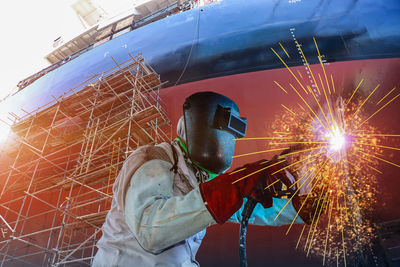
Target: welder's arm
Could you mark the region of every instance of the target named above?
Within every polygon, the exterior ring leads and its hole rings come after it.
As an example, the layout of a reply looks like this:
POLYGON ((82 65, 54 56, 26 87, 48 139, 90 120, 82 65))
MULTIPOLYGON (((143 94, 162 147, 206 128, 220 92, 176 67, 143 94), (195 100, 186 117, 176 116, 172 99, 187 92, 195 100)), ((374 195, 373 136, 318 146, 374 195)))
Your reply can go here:
MULTIPOLYGON (((272 207, 265 209, 261 204, 257 203, 251 216, 249 220, 249 224, 259 225, 278 226, 284 225, 291 224, 294 218, 296 217, 295 224, 298 223, 304 223, 300 216, 296 216, 297 213, 296 209, 293 207, 292 203, 289 199, 273 198, 273 203, 272 207), (276 217, 281 210, 283 211, 280 214, 276 219, 276 217), (282 209, 286 204, 286 207, 282 210, 282 209)), ((242 207, 227 221, 231 222, 240 223, 242 216, 242 212, 247 201, 248 200, 244 200, 242 207)))
POLYGON ((173 196, 173 187, 174 173, 170 171, 172 165, 168 162, 155 159, 145 163, 136 171, 131 180, 131 183, 126 195, 125 217, 127 223, 142 247, 147 250, 153 253, 157 253, 168 247, 173 245, 197 233, 215 222, 210 214, 204 204, 198 188, 193 190, 184 196, 173 196))
POLYGON ((264 190, 267 186, 273 183, 273 179, 269 179, 267 172, 269 161, 263 160, 247 164, 229 173, 222 174, 209 181, 200 184, 199 187, 201 195, 208 210, 218 224, 222 224, 231 218, 233 214, 239 210, 243 203, 243 199, 246 198, 251 197, 261 204, 265 208, 271 207, 272 203, 272 193, 268 190, 264 190))

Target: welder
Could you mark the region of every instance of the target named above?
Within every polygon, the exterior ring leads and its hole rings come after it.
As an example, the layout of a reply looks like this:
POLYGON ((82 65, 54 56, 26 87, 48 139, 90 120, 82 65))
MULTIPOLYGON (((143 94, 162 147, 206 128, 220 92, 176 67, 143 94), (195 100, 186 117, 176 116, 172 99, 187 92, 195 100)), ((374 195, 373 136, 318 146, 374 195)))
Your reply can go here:
MULTIPOLYGON (((183 106, 183 115, 177 125, 177 138, 171 143, 162 143, 158 145, 140 147, 126 159, 113 187, 114 195, 110 211, 102 228, 103 234, 97 244, 98 250, 92 266, 200 266, 194 257, 205 234, 205 229, 214 223, 222 224, 226 222, 239 222, 244 203, 248 199, 253 199, 258 202, 250 219, 251 224, 276 226, 291 223, 297 212, 293 205, 288 205, 274 222, 274 218, 286 203, 288 199, 273 198, 273 192, 278 184, 285 185, 287 189, 297 178, 287 169, 271 176, 283 165, 275 159, 260 161, 248 164, 229 173, 225 173, 232 163, 236 139, 244 137, 247 126, 246 119, 241 117, 236 103, 227 97, 213 92, 199 92, 188 97, 183 106)), ((302 223, 306 219, 301 213, 295 223, 302 223)))

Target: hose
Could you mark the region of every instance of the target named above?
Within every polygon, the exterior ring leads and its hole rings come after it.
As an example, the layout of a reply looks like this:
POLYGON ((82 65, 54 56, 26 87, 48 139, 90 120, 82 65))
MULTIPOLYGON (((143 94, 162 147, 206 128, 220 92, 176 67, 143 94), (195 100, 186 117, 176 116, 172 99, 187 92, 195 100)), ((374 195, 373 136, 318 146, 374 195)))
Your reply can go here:
POLYGON ((257 203, 254 199, 249 199, 245 205, 245 206, 242 212, 242 219, 240 223, 240 230, 239 245, 239 249, 240 267, 247 267, 247 263, 246 244, 246 238, 248 221, 257 203))

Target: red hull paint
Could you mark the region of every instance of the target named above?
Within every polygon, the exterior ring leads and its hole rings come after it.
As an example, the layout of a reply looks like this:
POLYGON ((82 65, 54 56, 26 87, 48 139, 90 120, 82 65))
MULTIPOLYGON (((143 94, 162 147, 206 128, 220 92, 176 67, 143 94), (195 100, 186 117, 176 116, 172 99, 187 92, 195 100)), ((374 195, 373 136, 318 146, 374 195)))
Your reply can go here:
MULTIPOLYGON (((278 82, 286 88, 290 88, 289 83, 296 85, 296 81, 287 69, 276 69, 222 77, 199 81, 168 88, 162 90, 162 99, 174 126, 182 113, 182 105, 186 97, 195 92, 209 90, 224 94, 237 102, 242 115, 248 118, 248 131, 246 137, 272 136, 271 123, 284 112, 281 103, 294 109, 299 109, 298 104, 301 100, 293 93, 288 90, 289 94, 285 94, 273 81, 278 82)), ((375 103, 394 87, 399 88, 391 96, 395 96, 400 88, 400 59, 390 59, 368 60, 345 62, 331 63, 325 67, 328 77, 332 74, 335 82, 335 88, 343 95, 349 97, 361 79, 365 79, 359 91, 364 98, 380 83, 380 88, 370 99, 363 108, 364 112, 371 115, 376 109, 375 103)), ((249 231, 248 245, 249 257, 249 266, 294 266, 305 266, 314 263, 319 266, 321 260, 306 258, 304 254, 294 250, 300 230, 298 226, 287 236, 285 235, 286 227, 273 228, 269 227, 253 227, 249 231)), ((205 266, 236 266, 238 262, 238 226, 234 225, 212 226, 199 252, 198 259, 205 266)), ((398 175, 399 168, 383 163, 379 166, 384 174, 377 176, 380 184, 379 206, 376 210, 376 221, 381 221, 399 218, 400 194, 400 181, 398 175)), ((396 99, 370 122, 383 132, 400 134, 400 99, 396 99)), ((237 143, 235 154, 264 150, 268 147, 264 141, 241 141, 237 143)), ((269 153, 234 159, 233 167, 262 158, 269 158, 275 153, 269 153)), ((316 77, 318 72, 324 78, 321 65, 312 65, 312 71, 316 77)), ((296 75, 299 71, 306 77, 305 66, 291 68, 296 75)), ((393 153, 389 158, 396 163, 400 163, 400 153, 393 153)), ((310 84, 305 78, 302 82, 310 84)), ((312 99, 308 98, 307 102, 312 103, 312 99)), ((400 147, 399 141, 395 146, 400 147)))

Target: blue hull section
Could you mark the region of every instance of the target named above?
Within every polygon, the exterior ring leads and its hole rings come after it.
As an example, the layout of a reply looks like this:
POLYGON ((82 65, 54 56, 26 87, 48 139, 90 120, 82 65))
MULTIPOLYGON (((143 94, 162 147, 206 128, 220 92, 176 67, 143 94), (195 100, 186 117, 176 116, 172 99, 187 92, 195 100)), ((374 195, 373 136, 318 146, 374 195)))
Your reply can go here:
MULTIPOLYGON (((400 57, 400 2, 396 0, 378 1, 374 0, 306 1, 291 3, 287 0, 283 1, 232 0, 225 1, 184 12, 161 20, 135 30, 94 48, 42 77, 15 95, 0 103, 1 119, 9 111, 25 116, 20 107, 30 112, 59 96, 69 89, 86 80, 89 76, 103 71, 115 65, 111 57, 120 62, 129 58, 128 53, 134 54, 141 53, 160 75, 163 81, 168 81, 167 86, 215 77, 267 69, 281 68, 283 66, 269 48, 273 47, 290 66, 298 66, 303 64, 296 48, 295 41, 300 43, 306 56, 315 58, 316 53, 313 37, 316 37, 321 52, 329 62, 365 59, 400 57), (279 42, 284 46, 290 57, 279 47, 279 42)), ((310 60, 309 64, 318 63, 310 60)))

